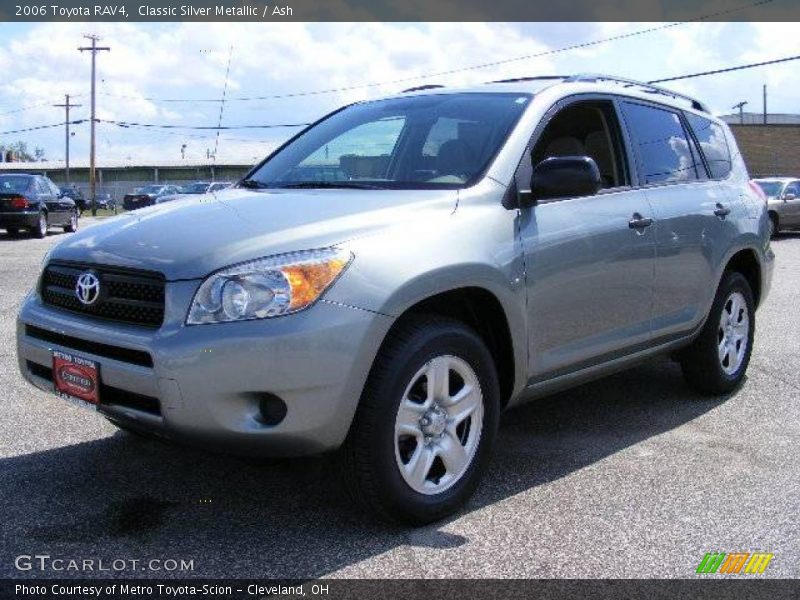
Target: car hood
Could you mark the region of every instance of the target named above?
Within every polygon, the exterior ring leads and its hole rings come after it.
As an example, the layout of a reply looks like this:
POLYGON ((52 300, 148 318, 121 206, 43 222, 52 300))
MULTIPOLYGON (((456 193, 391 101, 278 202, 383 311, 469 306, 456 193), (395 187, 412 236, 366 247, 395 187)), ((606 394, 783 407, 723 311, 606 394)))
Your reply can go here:
POLYGON ((400 227, 412 220, 446 217, 456 208, 457 190, 273 190, 255 191, 235 189, 208 195, 194 196, 116 216, 73 235, 52 249, 50 259, 76 261, 159 271, 169 280, 201 278, 213 271, 232 264, 275 254, 330 246, 389 227, 400 227))

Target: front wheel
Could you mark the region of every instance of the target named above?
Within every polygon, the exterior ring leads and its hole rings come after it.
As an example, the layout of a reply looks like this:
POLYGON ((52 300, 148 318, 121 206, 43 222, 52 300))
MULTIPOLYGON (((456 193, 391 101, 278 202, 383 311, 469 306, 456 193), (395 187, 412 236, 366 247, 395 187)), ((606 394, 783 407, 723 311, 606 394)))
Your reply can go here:
POLYGON ((723 278, 704 328, 693 344, 682 353, 681 360, 682 371, 688 383, 701 393, 716 395, 729 393, 737 387, 744 377, 750 360, 755 328, 755 305, 752 290, 746 278, 738 272, 727 272, 723 278))
POLYGON ((464 324, 450 319, 424 316, 410 319, 395 328, 376 359, 350 432, 341 453, 345 479, 352 497, 356 502, 384 519, 420 525, 440 519, 458 510, 474 492, 488 464, 499 421, 500 395, 496 371, 491 354, 479 336, 464 324))

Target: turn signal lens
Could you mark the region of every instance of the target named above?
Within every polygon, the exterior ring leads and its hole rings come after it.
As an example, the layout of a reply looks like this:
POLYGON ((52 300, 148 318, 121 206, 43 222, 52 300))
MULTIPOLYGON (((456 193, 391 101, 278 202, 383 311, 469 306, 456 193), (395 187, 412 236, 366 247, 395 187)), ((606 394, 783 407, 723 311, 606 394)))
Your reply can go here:
POLYGON ((288 281, 291 289, 291 295, 290 310, 300 310, 315 301, 321 294, 338 276, 349 262, 343 258, 334 258, 328 262, 314 264, 290 266, 281 269, 288 281))

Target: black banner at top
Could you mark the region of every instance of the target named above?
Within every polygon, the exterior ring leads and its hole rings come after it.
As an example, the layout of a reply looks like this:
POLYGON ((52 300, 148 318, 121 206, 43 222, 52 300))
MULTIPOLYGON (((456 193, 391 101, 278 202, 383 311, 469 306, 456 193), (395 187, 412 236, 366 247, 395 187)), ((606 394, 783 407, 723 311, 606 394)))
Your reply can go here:
POLYGON ((151 22, 203 21, 208 22, 353 22, 366 21, 403 22, 572 22, 612 21, 616 22, 653 21, 800 21, 800 3, 795 0, 573 0, 564 3, 551 0, 274 0, 77 0, 0 0, 0 21, 151 22))

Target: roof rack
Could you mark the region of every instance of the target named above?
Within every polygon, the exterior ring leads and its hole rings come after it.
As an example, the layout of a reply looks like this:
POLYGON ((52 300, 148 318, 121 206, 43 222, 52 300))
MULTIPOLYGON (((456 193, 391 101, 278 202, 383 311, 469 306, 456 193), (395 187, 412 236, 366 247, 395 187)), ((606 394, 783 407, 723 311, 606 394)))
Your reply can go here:
POLYGON ((505 79, 487 82, 491 84, 514 83, 531 81, 544 80, 562 80, 567 79, 567 76, 553 75, 548 75, 544 76, 539 76, 521 77, 505 79))
POLYGON ((604 81, 622 84, 627 87, 640 87, 649 92, 682 99, 688 101, 694 109, 708 113, 709 111, 705 104, 694 98, 650 83, 608 75, 589 73, 583 73, 571 76, 564 79, 565 82, 597 82, 604 81))
POLYGON ((405 93, 417 91, 421 91, 446 87, 445 86, 437 84, 427 84, 409 88, 401 91, 401 93, 405 93))

